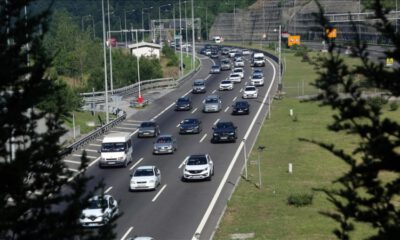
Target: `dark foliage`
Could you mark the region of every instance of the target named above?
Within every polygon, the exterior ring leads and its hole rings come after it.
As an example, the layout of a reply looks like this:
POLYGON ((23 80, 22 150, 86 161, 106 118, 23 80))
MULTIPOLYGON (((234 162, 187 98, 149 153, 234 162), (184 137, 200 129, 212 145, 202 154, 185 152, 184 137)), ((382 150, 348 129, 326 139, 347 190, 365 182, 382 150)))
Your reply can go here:
MULTIPOLYGON (((382 113, 383 101, 374 99, 369 100, 362 95, 365 85, 387 93, 389 97, 400 97, 400 73, 398 65, 388 70, 383 63, 375 62, 368 58, 367 45, 357 39, 354 44, 355 51, 362 63, 359 67, 350 67, 345 65, 341 55, 336 50, 334 42, 326 37, 325 41, 329 44, 329 52, 328 56, 315 63, 320 71, 315 86, 322 90, 318 99, 323 106, 329 106, 337 113, 333 115, 333 121, 328 128, 334 132, 343 132, 349 135, 357 136, 360 140, 355 149, 349 153, 339 149, 333 144, 310 140, 306 140, 314 143, 329 151, 347 164, 349 169, 335 181, 337 187, 324 189, 318 189, 327 195, 328 199, 337 209, 333 212, 324 212, 322 213, 338 222, 339 227, 333 230, 338 239, 351 239, 351 231, 356 231, 356 224, 364 224, 377 230, 366 239, 398 239, 400 235, 400 208, 398 203, 400 192, 400 151, 400 126, 398 122, 386 117, 382 113), (365 78, 366 84, 361 86, 356 76, 361 76, 365 78), (338 89, 342 89, 342 93, 338 93, 338 89)), ((373 3, 373 8, 378 19, 374 25, 377 31, 390 40, 394 47, 391 51, 386 52, 386 57, 393 57, 396 62, 400 62, 400 37, 392 25, 385 17, 385 12, 379 0, 373 3)), ((323 16, 323 10, 320 6, 319 20, 324 28, 330 28, 330 24, 323 16)), ((357 31, 355 25, 353 31, 357 31)))
POLYGON ((49 9, 38 13, 29 12, 25 17, 24 10, 25 5, 36 4, 32 1, 20 0, 0 1, 0 80, 0 221, 0 239, 111 239, 115 236, 112 231, 112 225, 102 231, 104 235, 100 236, 94 232, 82 229, 78 224, 80 212, 87 202, 88 197, 93 193, 86 190, 86 183, 90 179, 83 174, 88 162, 84 153, 80 169, 83 173, 72 179, 72 173, 67 171, 62 159, 59 138, 66 132, 62 127, 62 119, 65 115, 64 100, 53 92, 62 89, 46 72, 51 63, 51 59, 47 58, 42 44, 43 38, 43 33, 47 31, 47 21, 49 14, 49 9), (39 105, 44 103, 48 99, 53 99, 54 104, 38 109, 39 105), (39 125, 39 121, 44 122, 43 126, 39 125))

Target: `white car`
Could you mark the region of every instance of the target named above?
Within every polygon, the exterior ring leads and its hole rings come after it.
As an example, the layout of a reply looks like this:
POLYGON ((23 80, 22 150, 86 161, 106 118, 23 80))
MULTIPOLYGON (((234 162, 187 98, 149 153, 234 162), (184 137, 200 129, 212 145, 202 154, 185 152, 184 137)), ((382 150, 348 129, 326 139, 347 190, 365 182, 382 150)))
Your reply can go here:
POLYGON ((84 227, 99 227, 104 225, 108 223, 111 219, 115 217, 119 214, 119 210, 118 203, 111 195, 99 195, 89 198, 88 207, 82 210, 81 215, 79 219, 80 224, 84 227))
POLYGON ((203 180, 201 179, 211 180, 211 179, 214 174, 214 167, 213 162, 209 154, 200 154, 196 155, 190 155, 185 162, 182 179, 183 181, 190 180, 203 180))
POLYGON ((263 75, 259 74, 253 74, 253 76, 251 78, 251 84, 254 86, 263 86, 264 84, 264 79, 263 75))
POLYGON ((243 92, 243 96, 241 96, 245 99, 250 98, 257 98, 258 96, 258 89, 254 86, 246 86, 243 92))
POLYGON ((219 89, 220 91, 225 90, 232 90, 233 88, 233 82, 229 80, 225 80, 221 81, 219 85, 219 89))
POLYGON ((253 52, 247 49, 243 49, 242 52, 243 55, 251 55, 252 53, 253 52))
POLYGON ((237 67, 233 69, 233 73, 235 73, 239 74, 242 79, 244 78, 244 72, 243 68, 239 67, 237 67))
POLYGON ((234 66, 237 67, 244 67, 245 65, 244 60, 241 58, 237 59, 234 63, 234 66))
POLYGON ((140 166, 135 170, 133 174, 131 174, 130 185, 130 191, 139 190, 154 190, 160 185, 161 181, 161 173, 159 169, 155 166, 140 166))
POLYGON ((228 54, 230 58, 232 58, 236 55, 237 51, 237 49, 231 49, 228 54))
POLYGON ((242 78, 241 77, 239 74, 235 73, 231 73, 228 79, 230 81, 234 83, 240 83, 242 78))

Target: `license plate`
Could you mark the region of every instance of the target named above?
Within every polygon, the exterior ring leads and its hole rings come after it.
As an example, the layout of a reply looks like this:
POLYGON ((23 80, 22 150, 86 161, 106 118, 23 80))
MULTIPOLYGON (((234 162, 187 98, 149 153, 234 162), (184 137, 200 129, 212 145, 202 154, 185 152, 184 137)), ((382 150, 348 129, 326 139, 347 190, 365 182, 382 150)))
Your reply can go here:
POLYGON ((110 165, 116 164, 114 163, 116 162, 112 161, 107 163, 110 165))
POLYGON ((221 137, 221 139, 225 139, 224 140, 228 138, 226 136, 222 136, 224 137, 221 137))

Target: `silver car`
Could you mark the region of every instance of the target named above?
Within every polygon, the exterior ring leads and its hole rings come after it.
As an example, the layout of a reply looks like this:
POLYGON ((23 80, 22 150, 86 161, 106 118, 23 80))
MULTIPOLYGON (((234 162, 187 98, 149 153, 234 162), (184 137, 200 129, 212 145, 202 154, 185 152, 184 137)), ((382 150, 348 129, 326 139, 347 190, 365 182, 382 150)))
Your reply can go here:
POLYGON ((176 138, 175 138, 171 135, 160 135, 156 140, 153 145, 153 153, 156 154, 163 154, 172 153, 177 150, 177 143, 176 138))
POLYGON ((192 88, 192 93, 205 93, 206 91, 206 89, 205 80, 201 79, 198 79, 194 81, 192 88))
POLYGON ((222 106, 222 102, 219 96, 217 95, 208 95, 203 101, 203 112, 218 112, 221 110, 222 106))

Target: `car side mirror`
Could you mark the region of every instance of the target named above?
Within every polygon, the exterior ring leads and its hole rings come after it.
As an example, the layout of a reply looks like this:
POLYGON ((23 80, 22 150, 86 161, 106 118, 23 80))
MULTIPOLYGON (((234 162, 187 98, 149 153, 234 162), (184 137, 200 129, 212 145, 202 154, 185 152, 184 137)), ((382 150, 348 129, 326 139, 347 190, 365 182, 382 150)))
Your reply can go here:
POLYGON ((205 101, 205 100, 203 100, 202 102, 204 105, 205 101))

